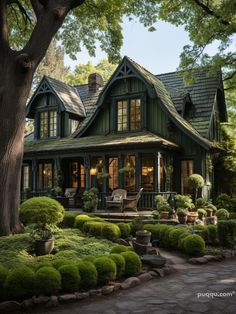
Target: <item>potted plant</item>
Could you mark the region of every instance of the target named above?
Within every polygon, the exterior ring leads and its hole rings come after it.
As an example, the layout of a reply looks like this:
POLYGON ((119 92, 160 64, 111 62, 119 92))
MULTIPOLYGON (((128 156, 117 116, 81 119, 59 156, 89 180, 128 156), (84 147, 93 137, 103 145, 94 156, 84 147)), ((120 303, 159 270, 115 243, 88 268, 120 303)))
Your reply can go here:
POLYGON ((198 190, 203 187, 205 183, 203 177, 201 175, 197 174, 191 174, 193 175, 189 176, 188 181, 188 186, 192 189, 193 189, 195 193, 194 194, 194 199, 196 202, 198 194, 198 190))
POLYGON ((88 212, 93 212, 93 211, 97 210, 97 206, 99 201, 98 194, 98 189, 93 187, 89 191, 85 191, 83 194, 83 196, 84 210, 88 212))
POLYGON ((150 243, 151 237, 151 232, 150 232, 146 230, 140 230, 136 232, 136 242, 142 244, 146 245, 150 243))
POLYGON ((187 210, 183 208, 179 208, 177 211, 177 213, 178 219, 181 224, 186 224, 187 220, 188 210, 187 210))
POLYGON ((160 219, 169 219, 170 212, 172 209, 168 203, 164 204, 162 204, 159 208, 158 210, 160 211, 160 219))
POLYGON ((194 223, 198 217, 198 213, 196 212, 188 212, 187 217, 187 222, 190 223, 194 223))
POLYGON ((198 214, 199 219, 203 220, 203 219, 206 215, 207 213, 205 209, 203 208, 198 208, 197 212, 198 214))
POLYGON ((58 232, 58 227, 57 229, 56 225, 50 224, 43 224, 40 223, 33 225, 33 228, 30 234, 35 244, 35 252, 37 256, 39 256, 49 254, 53 251, 54 247, 54 235, 57 230, 58 232))
POLYGON ((207 215, 207 217, 212 217, 212 213, 213 211, 211 207, 207 207, 205 208, 207 215))

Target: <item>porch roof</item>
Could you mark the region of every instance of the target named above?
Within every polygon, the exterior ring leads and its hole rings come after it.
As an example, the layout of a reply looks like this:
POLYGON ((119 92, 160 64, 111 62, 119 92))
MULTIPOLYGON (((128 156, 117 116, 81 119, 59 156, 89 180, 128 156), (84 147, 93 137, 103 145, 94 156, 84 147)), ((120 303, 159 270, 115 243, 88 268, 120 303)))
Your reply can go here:
POLYGON ((70 150, 79 150, 84 151, 98 149, 111 149, 123 147, 146 146, 156 146, 164 148, 173 149, 179 149, 180 147, 174 143, 158 136, 150 132, 137 132, 135 133, 111 134, 104 136, 99 135, 76 138, 71 138, 58 139, 47 141, 32 141, 30 137, 25 142, 25 146, 24 150, 26 154, 29 153, 37 153, 57 151, 70 150))

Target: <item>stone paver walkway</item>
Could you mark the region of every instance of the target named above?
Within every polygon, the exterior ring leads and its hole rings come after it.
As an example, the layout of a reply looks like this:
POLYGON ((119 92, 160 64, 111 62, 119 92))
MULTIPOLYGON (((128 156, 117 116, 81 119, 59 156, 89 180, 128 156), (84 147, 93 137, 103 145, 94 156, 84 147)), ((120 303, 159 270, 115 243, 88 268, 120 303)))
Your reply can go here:
MULTIPOLYGON (((188 314, 192 313, 221 314, 236 314, 236 259, 227 260, 216 263, 212 262, 206 265, 199 266, 187 264, 180 258, 176 258, 177 264, 173 266, 176 268, 176 272, 163 278, 154 279, 137 287, 127 290, 119 291, 110 296, 96 297, 90 298, 80 302, 60 306, 54 309, 44 309, 38 313, 53 314, 113 314, 174 314, 183 313, 188 314), (217 296, 209 297, 201 295, 208 292, 211 293, 230 293, 233 295, 223 296, 217 296)), ((37 313, 34 309, 32 313, 37 313)))

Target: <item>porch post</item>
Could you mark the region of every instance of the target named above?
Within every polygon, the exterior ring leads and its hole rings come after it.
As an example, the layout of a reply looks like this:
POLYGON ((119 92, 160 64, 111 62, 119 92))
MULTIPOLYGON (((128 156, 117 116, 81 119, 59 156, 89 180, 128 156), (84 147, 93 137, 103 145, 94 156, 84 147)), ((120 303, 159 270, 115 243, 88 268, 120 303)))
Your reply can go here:
POLYGON ((156 157, 155 155, 155 159, 157 159, 157 167, 155 167, 155 177, 157 178, 156 183, 157 181, 157 186, 155 188, 157 187, 157 191, 160 192, 162 191, 160 191, 161 189, 161 182, 160 173, 161 159, 161 155, 159 151, 156 157))
POLYGON ((85 156, 84 159, 85 175, 86 180, 85 181, 85 190, 88 191, 90 187, 90 160, 89 156, 85 156))
POLYGON ((61 169, 60 161, 60 157, 59 159, 58 157, 54 159, 54 180, 53 184, 54 188, 56 184, 56 186, 60 186, 61 182, 58 181, 60 181, 59 178, 60 173, 59 175, 59 173, 61 169))
POLYGON ((139 190, 142 186, 141 187, 142 181, 142 172, 141 157, 141 153, 137 153, 135 154, 136 156, 136 188, 138 192, 139 190))
POLYGON ((36 192, 37 184, 37 160, 33 159, 32 162, 32 191, 33 193, 36 192))
MULTIPOLYGON (((109 171, 107 163, 107 160, 104 154, 102 157, 102 160, 104 167, 105 174, 106 173, 109 171)), ((108 178, 104 178, 106 179, 103 179, 103 193, 106 193, 107 192, 108 178)))

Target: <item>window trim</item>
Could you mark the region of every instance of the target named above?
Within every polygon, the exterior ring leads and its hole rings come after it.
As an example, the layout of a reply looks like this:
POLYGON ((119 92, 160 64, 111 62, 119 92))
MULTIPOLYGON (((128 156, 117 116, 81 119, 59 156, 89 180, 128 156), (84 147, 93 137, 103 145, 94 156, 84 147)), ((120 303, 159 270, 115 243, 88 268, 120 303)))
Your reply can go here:
POLYGON ((47 108, 47 110, 43 109, 38 111, 38 119, 39 123, 38 128, 38 138, 41 140, 49 139, 53 139, 58 137, 59 119, 58 120, 59 114, 57 108, 53 107, 55 108, 47 108), (47 113, 47 136, 42 136, 41 138, 41 116, 43 113, 47 113), (50 132, 51 130, 50 125, 51 127, 50 118, 51 120, 50 114, 51 112, 55 112, 56 114, 56 135, 54 136, 50 136, 50 132))

